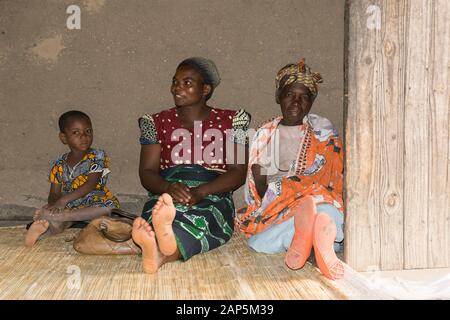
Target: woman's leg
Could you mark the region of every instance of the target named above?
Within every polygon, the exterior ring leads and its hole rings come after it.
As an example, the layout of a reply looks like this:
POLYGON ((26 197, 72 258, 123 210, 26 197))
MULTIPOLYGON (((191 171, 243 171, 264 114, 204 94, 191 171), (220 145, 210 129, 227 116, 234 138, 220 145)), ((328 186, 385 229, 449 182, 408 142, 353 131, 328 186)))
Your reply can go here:
POLYGON ((314 198, 311 196, 305 196, 297 205, 291 209, 294 216, 294 224, 295 232, 291 243, 285 258, 285 262, 288 267, 295 270, 303 267, 310 255, 313 243, 313 236, 314 224, 316 216, 316 204, 314 198))
MULTIPOLYGON (((157 202, 162 200, 162 196, 151 195, 149 201, 144 205, 143 212, 141 217, 149 223, 153 230, 160 250, 166 253, 165 256, 171 256, 174 246, 180 253, 180 259, 186 261, 195 255, 212 250, 226 243, 232 237, 233 231, 233 220, 234 206, 231 195, 228 193, 211 195, 203 199, 197 203, 189 207, 175 205, 175 217, 172 221, 171 214, 165 213, 160 210, 154 210, 157 202), (168 245, 170 250, 166 250, 168 245), (161 214, 158 219, 155 218, 161 214)), ((171 208, 170 200, 161 207, 171 208)), ((199 177, 196 175, 189 178, 193 180, 199 177)))
POLYGON ((326 277, 333 280, 341 278, 344 273, 344 266, 335 253, 333 245, 336 238, 337 232, 336 224, 326 213, 318 212, 314 225, 313 244, 316 261, 319 268, 324 275, 326 277))
MULTIPOLYGON (((176 208, 176 216, 172 224, 172 228, 174 236, 174 240, 181 255, 181 260, 186 261, 198 254, 205 253, 223 245, 229 241, 233 234, 233 218, 234 206, 230 194, 215 195, 208 196, 190 207, 181 206, 176 208)), ((163 248, 156 232, 159 249, 163 248)), ((157 226, 152 216, 152 224, 156 230, 157 226)))
POLYGON ((294 220, 295 219, 291 218, 279 224, 274 224, 270 226, 264 231, 252 236, 248 239, 247 244, 253 249, 258 252, 272 254, 284 252, 288 249, 294 235, 294 220))
MULTIPOLYGON (((309 233, 312 233, 312 226, 314 221, 313 217, 316 211, 314 207, 315 205, 314 200, 310 197, 305 198, 306 201, 301 202, 298 206, 291 209, 289 213, 293 217, 279 224, 274 223, 265 230, 264 231, 253 236, 248 239, 248 245, 258 252, 271 253, 269 254, 285 252, 290 248, 293 243, 294 234, 297 234, 298 239, 300 234, 299 227, 299 223, 305 230, 305 225, 308 225, 309 233)), ((298 245, 298 241, 294 241, 294 247, 298 245)))
POLYGON ((317 212, 325 213, 334 221, 337 230, 336 237, 334 241, 334 251, 339 252, 343 251, 344 229, 344 215, 340 212, 338 210, 334 205, 324 203, 317 205, 317 212))
MULTIPOLYGON (((295 228, 294 225, 294 218, 291 218, 279 224, 274 224, 272 225, 262 232, 252 236, 248 240, 248 245, 257 252, 269 253, 270 254, 284 252, 288 250, 292 242, 294 235, 295 228)), ((334 245, 334 248, 336 252, 342 251, 342 244, 344 236, 343 228, 344 220, 342 213, 340 213, 334 205, 328 204, 320 204, 316 206, 316 211, 319 212, 325 213, 331 217, 336 225, 337 233, 334 245)))
POLYGON ((344 221, 343 215, 339 212, 335 206, 328 204, 322 204, 317 206, 317 210, 318 214, 315 222, 314 229, 313 243, 316 261, 321 271, 327 278, 334 279, 338 279, 342 277, 344 273, 344 268, 342 263, 336 255, 335 252, 341 250, 344 237, 343 227, 344 221))
POLYGON ((152 228, 147 221, 140 217, 137 217, 133 223, 132 236, 134 242, 141 247, 142 251, 143 263, 143 268, 144 272, 149 273, 155 273, 165 263, 177 260, 180 258, 180 253, 177 249, 173 254, 169 256, 165 256, 159 249, 157 244, 156 239, 155 233, 152 228))

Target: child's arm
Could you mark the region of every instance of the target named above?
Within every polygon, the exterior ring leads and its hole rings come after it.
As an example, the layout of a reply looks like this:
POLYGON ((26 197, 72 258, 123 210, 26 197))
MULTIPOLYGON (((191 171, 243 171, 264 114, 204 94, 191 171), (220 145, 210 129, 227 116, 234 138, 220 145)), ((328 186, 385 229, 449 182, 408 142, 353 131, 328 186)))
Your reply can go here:
POLYGON ((75 200, 83 197, 95 189, 96 186, 102 176, 102 172, 97 172, 88 174, 86 182, 74 191, 67 194, 61 197, 61 195, 50 207, 59 208, 65 208, 68 203, 75 200))
POLYGON ((61 196, 61 188, 62 190, 61 184, 51 183, 50 189, 48 197, 48 206, 52 206, 61 196))

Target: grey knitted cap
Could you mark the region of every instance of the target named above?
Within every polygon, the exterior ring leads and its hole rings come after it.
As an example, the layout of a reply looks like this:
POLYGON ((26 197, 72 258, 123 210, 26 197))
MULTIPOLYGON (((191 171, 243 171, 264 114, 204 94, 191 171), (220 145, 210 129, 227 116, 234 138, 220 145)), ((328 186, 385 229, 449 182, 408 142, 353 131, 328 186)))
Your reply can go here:
POLYGON ((200 72, 204 79, 205 83, 210 85, 215 89, 220 83, 220 76, 217 68, 215 64, 212 60, 206 58, 200 57, 192 57, 182 61, 178 66, 177 69, 182 66, 189 66, 193 67, 200 72))

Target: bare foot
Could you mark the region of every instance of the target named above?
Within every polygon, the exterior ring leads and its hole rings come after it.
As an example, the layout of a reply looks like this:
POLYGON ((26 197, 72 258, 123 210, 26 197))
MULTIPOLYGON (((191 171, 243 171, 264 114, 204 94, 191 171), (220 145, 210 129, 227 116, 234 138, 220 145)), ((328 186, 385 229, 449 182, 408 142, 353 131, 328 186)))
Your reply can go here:
POLYGON ((33 222, 33 223, 27 231, 25 235, 25 240, 24 238, 25 246, 29 247, 32 247, 36 242, 40 236, 48 230, 49 226, 49 222, 45 220, 37 220, 33 222))
POLYGON ((152 223, 154 227, 156 236, 158 243, 159 248, 165 256, 170 256, 174 254, 177 249, 177 245, 175 237, 172 226, 173 221, 175 217, 176 210, 173 204, 172 197, 168 194, 164 192, 159 198, 156 204, 154 205, 152 213, 152 223))
POLYGON ((288 267, 295 270, 303 267, 310 255, 313 243, 313 232, 314 222, 316 215, 316 206, 314 198, 311 196, 305 196, 297 207, 291 208, 295 211, 294 216, 295 232, 290 247, 287 252, 285 259, 285 262, 288 267))
POLYGON ((336 226, 333 220, 325 213, 318 213, 314 225, 313 243, 316 261, 321 271, 324 275, 326 277, 333 280, 342 278, 344 274, 344 267, 342 263, 335 254, 334 247, 334 241, 336 237, 336 226))
POLYGON ((142 251, 143 263, 143 268, 144 272, 149 273, 155 273, 160 266, 164 257, 159 251, 156 241, 155 234, 148 222, 142 218, 140 216, 134 220, 132 231, 132 237, 134 242, 141 247, 142 251))

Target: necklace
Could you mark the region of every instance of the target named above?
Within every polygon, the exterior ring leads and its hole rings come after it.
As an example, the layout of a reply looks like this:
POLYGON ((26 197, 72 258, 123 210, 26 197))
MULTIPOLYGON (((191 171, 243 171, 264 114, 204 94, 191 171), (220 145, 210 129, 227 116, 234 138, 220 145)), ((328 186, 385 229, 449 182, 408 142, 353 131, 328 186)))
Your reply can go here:
MULTIPOLYGON (((288 130, 284 127, 289 127, 281 124, 282 127, 278 127, 275 131, 274 135, 275 143, 278 143, 279 148, 275 150, 279 152, 278 157, 275 154, 275 159, 278 160, 276 166, 279 172, 286 173, 290 171, 295 164, 295 160, 289 160, 285 158, 284 162, 282 162, 281 152, 285 151, 294 147, 289 144, 298 138, 293 139, 292 133, 287 134, 285 139, 289 139, 284 141, 290 141, 281 146, 282 137, 281 130, 288 130), (285 169, 281 168, 282 164, 286 165, 288 167, 285 169)), ((300 130, 301 142, 303 140, 305 133, 304 127, 300 127, 296 126, 296 130, 300 130)), ((298 149, 298 143, 295 148, 298 149)), ((288 156, 287 158, 293 158, 288 156)))

